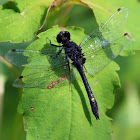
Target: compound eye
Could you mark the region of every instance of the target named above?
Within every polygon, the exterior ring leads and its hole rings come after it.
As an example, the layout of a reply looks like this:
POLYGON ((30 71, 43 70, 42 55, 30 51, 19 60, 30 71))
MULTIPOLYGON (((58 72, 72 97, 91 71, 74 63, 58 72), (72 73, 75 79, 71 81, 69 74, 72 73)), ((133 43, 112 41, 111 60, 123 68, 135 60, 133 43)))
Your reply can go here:
POLYGON ((62 36, 63 38, 62 33, 61 31, 57 36, 57 42, 60 43, 62 42, 62 36))
POLYGON ((70 40, 70 33, 67 31, 65 31, 65 35, 64 33, 65 37, 67 37, 68 40, 70 40))

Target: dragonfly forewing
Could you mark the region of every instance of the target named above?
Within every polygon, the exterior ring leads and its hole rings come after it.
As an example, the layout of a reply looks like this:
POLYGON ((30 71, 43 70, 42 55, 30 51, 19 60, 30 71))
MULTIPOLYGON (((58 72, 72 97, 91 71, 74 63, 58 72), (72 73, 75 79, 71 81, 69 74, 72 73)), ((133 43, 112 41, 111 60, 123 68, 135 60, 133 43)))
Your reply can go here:
POLYGON ((123 8, 118 9, 104 24, 85 38, 81 43, 80 46, 81 46, 83 51, 86 58, 86 61, 85 65, 87 69, 88 73, 93 74, 100 71, 104 68, 115 58, 128 46, 132 39, 131 39, 129 35, 124 33, 125 34, 119 35, 119 34, 126 21, 128 14, 128 9, 123 7, 123 8))
POLYGON ((56 48, 55 50, 53 49, 47 49, 39 51, 40 50, 30 50, 18 49, 14 49, 9 51, 8 51, 5 56, 5 59, 12 64, 20 67, 24 67, 34 69, 50 69, 48 68, 54 66, 58 65, 56 66, 61 66, 61 64, 67 63, 66 60, 64 52, 61 53, 57 59, 54 59, 54 58, 56 54, 56 48))

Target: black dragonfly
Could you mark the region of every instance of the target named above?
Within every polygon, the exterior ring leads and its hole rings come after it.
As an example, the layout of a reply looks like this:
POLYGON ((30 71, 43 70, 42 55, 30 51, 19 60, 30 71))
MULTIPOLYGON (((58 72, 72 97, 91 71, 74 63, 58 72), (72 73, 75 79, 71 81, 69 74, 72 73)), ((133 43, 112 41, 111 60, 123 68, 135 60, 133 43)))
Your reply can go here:
POLYGON ((71 68, 76 68, 80 75, 83 81, 85 88, 87 92, 91 107, 92 111, 98 121, 99 118, 98 107, 94 94, 93 94, 85 74, 86 71, 89 74, 93 74, 100 71, 104 68, 116 57, 128 46, 131 41, 131 36, 127 33, 122 34, 124 35, 119 35, 120 32, 126 21, 128 14, 128 8, 122 7, 117 10, 103 25, 89 35, 83 40, 79 46, 74 42, 70 41, 70 33, 67 31, 61 31, 57 36, 57 42, 63 45, 58 46, 50 43, 52 46, 60 48, 57 54, 53 49, 37 50, 39 51, 33 50, 28 50, 14 49, 10 51, 5 55, 5 59, 11 63, 20 66, 24 66, 28 68, 36 69, 35 72, 27 75, 21 76, 17 79, 15 81, 13 84, 14 87, 22 88, 43 87, 47 87, 48 89, 52 88, 56 85, 59 84, 67 79, 71 81, 75 79, 76 75, 75 69, 71 68), (48 58, 49 64, 47 63, 44 65, 42 62, 43 59, 40 59, 40 55, 48 58), (32 63, 32 56, 35 56, 33 60, 37 63, 32 63), (56 73, 57 77, 53 76, 56 73), (37 69, 40 69, 39 72, 37 69), (55 52, 55 57, 54 55, 55 52))

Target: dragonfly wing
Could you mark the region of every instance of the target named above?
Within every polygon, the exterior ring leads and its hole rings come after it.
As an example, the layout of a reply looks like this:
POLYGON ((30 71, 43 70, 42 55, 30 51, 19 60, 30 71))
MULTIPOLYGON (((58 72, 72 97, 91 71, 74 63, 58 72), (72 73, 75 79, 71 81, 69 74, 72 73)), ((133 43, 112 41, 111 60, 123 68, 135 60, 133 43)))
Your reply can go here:
POLYGON ((81 46, 83 51, 86 58, 86 63, 85 63, 88 73, 92 74, 97 72, 101 70, 111 62, 114 58, 118 56, 121 52, 131 41, 131 40, 127 34, 123 35, 124 36, 119 36, 119 34, 126 21, 128 14, 128 9, 123 7, 119 9, 98 29, 96 30, 88 36, 81 42, 80 46, 81 46))
POLYGON ((115 58, 130 44, 131 40, 128 36, 122 36, 120 37, 115 40, 111 42, 106 42, 104 45, 104 41, 100 41, 97 46, 102 46, 102 49, 96 50, 97 51, 88 52, 84 53, 86 58, 86 61, 85 66, 87 69, 88 73, 93 74, 102 70, 103 69, 115 58))
POLYGON ((46 70, 36 69, 30 73, 26 74, 28 75, 21 76, 17 79, 14 81, 13 86, 16 87, 20 88, 24 88, 39 87, 52 88, 56 85, 59 84, 59 85, 68 79, 69 79, 69 75, 68 64, 66 63, 64 63, 60 66, 56 66, 50 67, 50 68, 46 70))
POLYGON ((6 53, 4 58, 9 62, 12 64, 19 66, 21 66, 21 67, 25 65, 26 63, 27 65, 27 58, 29 57, 24 56, 24 52, 25 50, 14 49, 12 50, 11 50, 6 53))
POLYGON ((115 39, 120 32, 124 25, 127 19, 128 15, 128 9, 124 7, 122 7, 122 9, 121 7, 119 11, 119 9, 106 21, 103 25, 99 27, 100 28, 94 31, 83 40, 80 45, 83 48, 87 46, 87 45, 91 45, 92 41, 92 39, 96 37, 101 38, 103 38, 105 40, 111 41, 115 39))
POLYGON ((63 83, 68 83, 63 81, 74 80, 77 76, 77 71, 74 66, 70 63, 71 74, 70 74, 68 65, 64 51, 63 53, 62 51, 56 59, 53 58, 56 56, 57 52, 51 49, 47 49, 39 51, 33 50, 27 50, 15 49, 17 50, 12 50, 8 52, 5 56, 5 59, 9 61, 11 63, 19 66, 23 66, 27 68, 25 70, 29 68, 30 70, 30 71, 27 75, 21 76, 15 80, 15 81, 13 84, 14 87, 24 88, 37 87, 45 87, 47 88, 48 86, 53 87, 56 83, 56 86, 59 82, 59 85, 63 83))
POLYGON ((12 64, 17 65, 15 66, 25 67, 33 69, 47 69, 49 67, 47 63, 48 63, 48 60, 50 64, 51 62, 51 65, 56 65, 56 64, 58 65, 62 63, 65 63, 66 61, 64 52, 61 53, 60 57, 57 58, 59 59, 54 59, 54 58, 56 55, 57 54, 56 49, 47 49, 39 51, 40 50, 28 50, 18 49, 15 49, 8 51, 5 56, 5 59, 12 64))
POLYGON ((73 66, 71 62, 69 62, 70 68, 71 69, 69 72, 69 68, 68 63, 66 59, 66 57, 64 53, 60 53, 60 55, 55 59, 47 55, 37 56, 33 57, 32 55, 32 62, 31 60, 29 64, 27 64, 25 70, 27 70, 32 71, 27 73, 29 74, 21 76, 17 79, 15 81, 13 84, 14 87, 23 88, 39 87, 52 88, 57 85, 59 84, 59 87, 61 84, 68 83, 69 83, 69 80, 74 81, 77 76, 77 71, 74 66, 73 66), (37 66, 37 68, 35 69, 27 69, 33 67, 34 67, 37 66), (41 67, 44 66, 44 68, 41 67), (41 60, 40 58, 41 56, 41 60))

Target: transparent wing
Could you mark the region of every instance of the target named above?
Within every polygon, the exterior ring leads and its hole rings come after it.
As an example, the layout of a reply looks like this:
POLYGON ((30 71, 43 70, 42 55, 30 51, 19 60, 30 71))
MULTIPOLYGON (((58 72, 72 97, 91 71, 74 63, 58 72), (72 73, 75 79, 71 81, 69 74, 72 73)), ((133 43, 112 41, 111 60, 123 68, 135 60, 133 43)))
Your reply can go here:
POLYGON ((22 67, 25 67, 33 69, 45 69, 49 68, 48 64, 48 60, 50 64, 51 62, 51 66, 54 65, 58 65, 60 64, 61 66, 61 63, 65 63, 66 62, 66 58, 64 53, 63 51, 58 59, 54 59, 54 58, 59 50, 55 47, 54 49, 47 49, 39 51, 40 50, 30 50, 18 49, 14 49, 7 52, 5 56, 5 59, 12 64, 22 67))
POLYGON ((93 32, 82 41, 80 45, 81 46, 83 51, 86 58, 86 62, 85 65, 87 69, 88 73, 92 74, 97 72, 101 70, 111 62, 115 57, 119 55, 124 48, 131 42, 131 40, 128 34, 125 34, 119 37, 119 34, 126 21, 128 14, 128 9, 123 7, 123 8, 118 9, 101 27, 93 32))
MULTIPOLYGON (((43 87, 52 88, 56 85, 62 83, 67 79, 69 78, 69 74, 68 65, 64 52, 62 52, 56 60, 49 56, 51 56, 55 57, 58 51, 57 52, 56 47, 54 51, 54 49, 42 50, 43 51, 30 50, 13 50, 8 52, 5 57, 10 63, 20 66, 26 66, 26 68, 31 68, 36 69, 35 71, 19 78, 14 82, 13 86, 18 87, 43 87)), ((128 12, 129 11, 125 8, 120 8, 122 9, 118 11, 113 15, 109 19, 105 24, 88 36, 82 41, 80 46, 82 47, 84 54, 86 58, 86 68, 90 74, 92 74, 101 70, 102 69, 118 55, 119 55, 122 50, 129 44, 131 40, 127 34, 124 35, 120 37, 118 37, 118 35, 124 24, 127 18, 128 12)), ((77 70, 75 70, 71 65, 71 72, 72 70, 71 76, 71 80, 75 79, 76 76, 77 78, 77 70)))
POLYGON ((26 75, 21 76, 14 81, 13 86, 15 87, 22 88, 39 87, 52 88, 58 84, 60 85, 69 83, 69 80, 74 80, 76 76, 77 78, 78 73, 74 66, 71 65, 71 63, 70 62, 71 73, 69 71, 68 63, 64 52, 61 52, 57 58, 55 59, 53 58, 57 55, 56 50, 50 49, 43 50, 39 51, 33 50, 20 50, 16 49, 18 50, 12 50, 8 52, 5 56, 5 59, 9 61, 11 63, 20 66, 24 66, 29 70, 30 68, 31 72, 30 72, 26 75))
POLYGON ((61 67, 58 65, 51 67, 50 68, 46 70, 40 69, 34 69, 34 72, 28 73, 27 75, 21 76, 14 81, 13 85, 14 87, 23 88, 42 87, 50 89, 56 87, 59 83, 59 86, 63 84, 68 84, 76 78, 78 73, 74 66, 71 65, 70 68, 71 68, 71 72, 69 72, 69 68, 67 63, 65 63, 61 65, 61 67))
POLYGON ((92 41, 94 37, 99 37, 103 39, 104 40, 111 41, 115 39, 120 32, 124 25, 127 19, 128 15, 128 9, 124 7, 120 8, 100 27, 89 35, 81 42, 80 46, 82 46, 82 48, 88 46, 86 45, 91 45, 92 41))
POLYGON ((15 87, 22 88, 39 87, 53 88, 53 87, 61 82, 61 83, 67 79, 68 77, 69 79, 69 72, 67 66, 68 65, 63 65, 63 67, 61 66, 62 67, 55 66, 51 68, 46 70, 47 71, 43 70, 37 69, 33 72, 33 71, 24 76, 20 76, 19 78, 14 81, 13 86, 15 87))
MULTIPOLYGON (((89 52, 84 53, 86 58, 86 60, 85 67, 86 67, 89 74, 93 74, 102 70, 103 69, 115 58, 128 46, 131 41, 131 40, 128 35, 126 36, 122 36, 111 42, 107 42, 98 40, 99 42, 97 46, 99 47, 99 46, 103 48, 98 50, 96 49, 95 51, 89 52)), ((97 42, 97 39, 96 40, 97 42)))

